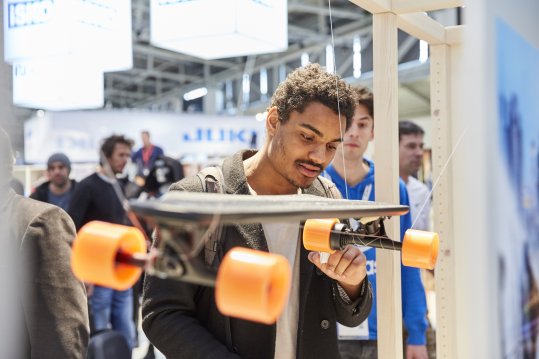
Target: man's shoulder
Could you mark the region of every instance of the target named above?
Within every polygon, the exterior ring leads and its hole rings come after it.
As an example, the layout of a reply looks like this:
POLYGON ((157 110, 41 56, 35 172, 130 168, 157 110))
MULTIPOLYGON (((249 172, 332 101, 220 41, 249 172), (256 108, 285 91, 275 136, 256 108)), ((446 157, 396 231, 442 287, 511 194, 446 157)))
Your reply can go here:
MULTIPOLYGON (((310 193, 316 195, 329 198, 336 198, 338 199, 342 197, 340 192, 333 181, 323 176, 318 176, 311 186, 311 188, 315 190, 310 193)), ((309 191, 306 192, 309 193, 309 191)))
POLYGON ((428 188, 426 184, 416 178, 412 176, 410 176, 408 182, 408 186, 412 187, 423 188, 427 189, 428 188))
POLYGON ((44 201, 49 191, 49 187, 50 181, 45 181, 36 187, 32 193, 31 192, 30 198, 44 201))
POLYGON ((84 186, 94 182, 98 179, 99 179, 97 172, 94 172, 84 178, 78 182, 79 187, 80 186, 84 186))
POLYGON ((101 184, 105 184, 106 182, 100 178, 97 172, 94 172, 76 183, 76 185, 73 191, 76 192, 87 191, 91 188, 95 188, 96 186, 100 186, 101 184))
POLYGON ((192 176, 186 177, 179 181, 174 183, 169 187, 169 191, 176 191, 199 192, 203 192, 203 187, 202 183, 200 179, 197 175, 192 176))
POLYGON ((131 158, 134 158, 142 155, 142 153, 143 147, 140 148, 136 150, 132 153, 131 158))
POLYGON ((418 197, 425 196, 429 194, 429 189, 426 184, 411 176, 410 176, 408 181, 406 185, 406 187, 408 191, 411 196, 418 197))
POLYGON ((155 152, 158 154, 164 154, 164 151, 162 147, 154 145, 155 152))
POLYGON ((17 195, 14 199, 12 207, 13 213, 17 219, 21 219, 25 222, 28 223, 32 222, 36 218, 46 214, 58 212, 60 216, 66 213, 65 211, 58 207, 49 203, 17 195))

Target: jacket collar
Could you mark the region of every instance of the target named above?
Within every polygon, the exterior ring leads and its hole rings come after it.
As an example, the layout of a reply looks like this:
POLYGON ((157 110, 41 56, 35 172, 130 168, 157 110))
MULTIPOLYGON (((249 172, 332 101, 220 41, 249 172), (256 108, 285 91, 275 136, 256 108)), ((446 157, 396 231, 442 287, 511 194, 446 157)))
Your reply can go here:
MULTIPOLYGON (((250 195, 250 193, 244 169, 243 161, 254 155, 257 151, 249 150, 244 150, 236 153, 232 156, 227 158, 223 161, 222 168, 224 181, 223 192, 231 194, 237 194, 250 195)), ((248 247, 254 249, 264 251, 268 251, 268 245, 264 233, 262 225, 259 223, 235 225, 234 226, 243 237, 248 247)), ((316 179, 311 186, 303 190, 303 193, 324 197, 327 197, 319 179, 316 179)), ((302 267, 309 263, 307 259, 307 263, 303 263, 302 267)), ((306 252, 302 255, 306 256, 306 252)), ((305 257, 302 261, 305 262, 305 257)))

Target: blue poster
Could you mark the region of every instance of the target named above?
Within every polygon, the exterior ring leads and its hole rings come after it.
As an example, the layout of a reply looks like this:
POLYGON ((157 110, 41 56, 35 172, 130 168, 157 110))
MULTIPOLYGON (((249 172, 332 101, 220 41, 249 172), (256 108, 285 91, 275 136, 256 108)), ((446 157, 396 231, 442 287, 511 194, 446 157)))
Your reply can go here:
POLYGON ((493 179, 497 186, 496 191, 497 205, 503 213, 498 213, 498 220, 493 223, 497 242, 498 256, 497 260, 499 292, 499 318, 502 358, 521 359, 539 359, 539 168, 539 50, 505 22, 498 18, 496 25, 496 47, 498 108, 499 156, 503 175, 493 179))

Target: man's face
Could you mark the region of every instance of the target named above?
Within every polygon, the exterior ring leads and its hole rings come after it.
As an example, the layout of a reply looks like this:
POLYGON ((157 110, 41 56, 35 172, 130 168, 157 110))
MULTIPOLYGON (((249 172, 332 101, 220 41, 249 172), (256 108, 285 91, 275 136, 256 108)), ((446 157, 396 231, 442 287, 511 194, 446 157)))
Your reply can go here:
POLYGON ((373 119, 370 115, 366 106, 359 104, 356 108, 351 126, 346 132, 343 137, 344 141, 339 147, 336 156, 344 156, 345 159, 354 161, 362 159, 369 143, 374 138, 373 125, 373 119))
POLYGON ((60 187, 64 187, 68 183, 69 177, 69 171, 67 167, 61 162, 52 162, 50 166, 48 167, 47 172, 49 179, 54 186, 60 187))
POLYGON ((340 142, 341 131, 344 131, 345 119, 340 121, 338 116, 329 108, 317 102, 308 104, 302 114, 294 110, 291 114, 288 121, 284 124, 279 121, 276 109, 272 109, 268 115, 268 134, 271 139, 268 152, 268 157, 275 170, 293 186, 303 188, 309 187, 320 173, 324 170, 334 157, 336 149, 340 142))
POLYGON ((144 146, 149 146, 150 144, 150 138, 148 134, 146 133, 142 133, 141 136, 142 141, 144 146))
POLYGON ((131 150, 129 146, 125 144, 121 143, 116 143, 112 155, 108 159, 108 161, 112 170, 115 174, 121 173, 128 161, 131 156, 131 150))
POLYGON ((399 163, 400 171, 409 175, 415 174, 418 170, 421 164, 423 153, 423 135, 419 134, 412 134, 408 135, 402 135, 399 142, 399 163))

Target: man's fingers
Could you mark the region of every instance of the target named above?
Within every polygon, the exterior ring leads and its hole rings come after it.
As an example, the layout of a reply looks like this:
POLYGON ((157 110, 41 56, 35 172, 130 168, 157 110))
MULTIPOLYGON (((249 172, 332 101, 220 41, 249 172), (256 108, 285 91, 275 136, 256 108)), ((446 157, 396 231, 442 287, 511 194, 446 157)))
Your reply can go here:
POLYGON ((352 250, 349 249, 353 247, 351 247, 347 246, 341 253, 341 257, 338 263, 335 268, 334 272, 339 275, 344 276, 342 275, 346 276, 346 272, 358 254, 352 250))
POLYGON ((335 252, 329 256, 327 264, 327 269, 331 271, 331 272, 335 272, 336 269, 342 257, 343 251, 337 251, 335 252))
POLYGON ((327 263, 321 263, 320 260, 320 254, 317 252, 310 252, 308 256, 309 260, 314 264, 325 274, 331 278, 336 279, 338 279, 335 273, 334 272, 334 267, 331 266, 327 263))
POLYGON ((356 246, 347 246, 346 248, 331 255, 327 264, 320 263, 320 254, 317 252, 313 252, 309 253, 309 260, 315 264, 319 269, 329 277, 338 281, 354 285, 361 281, 365 275, 365 256, 356 246))

